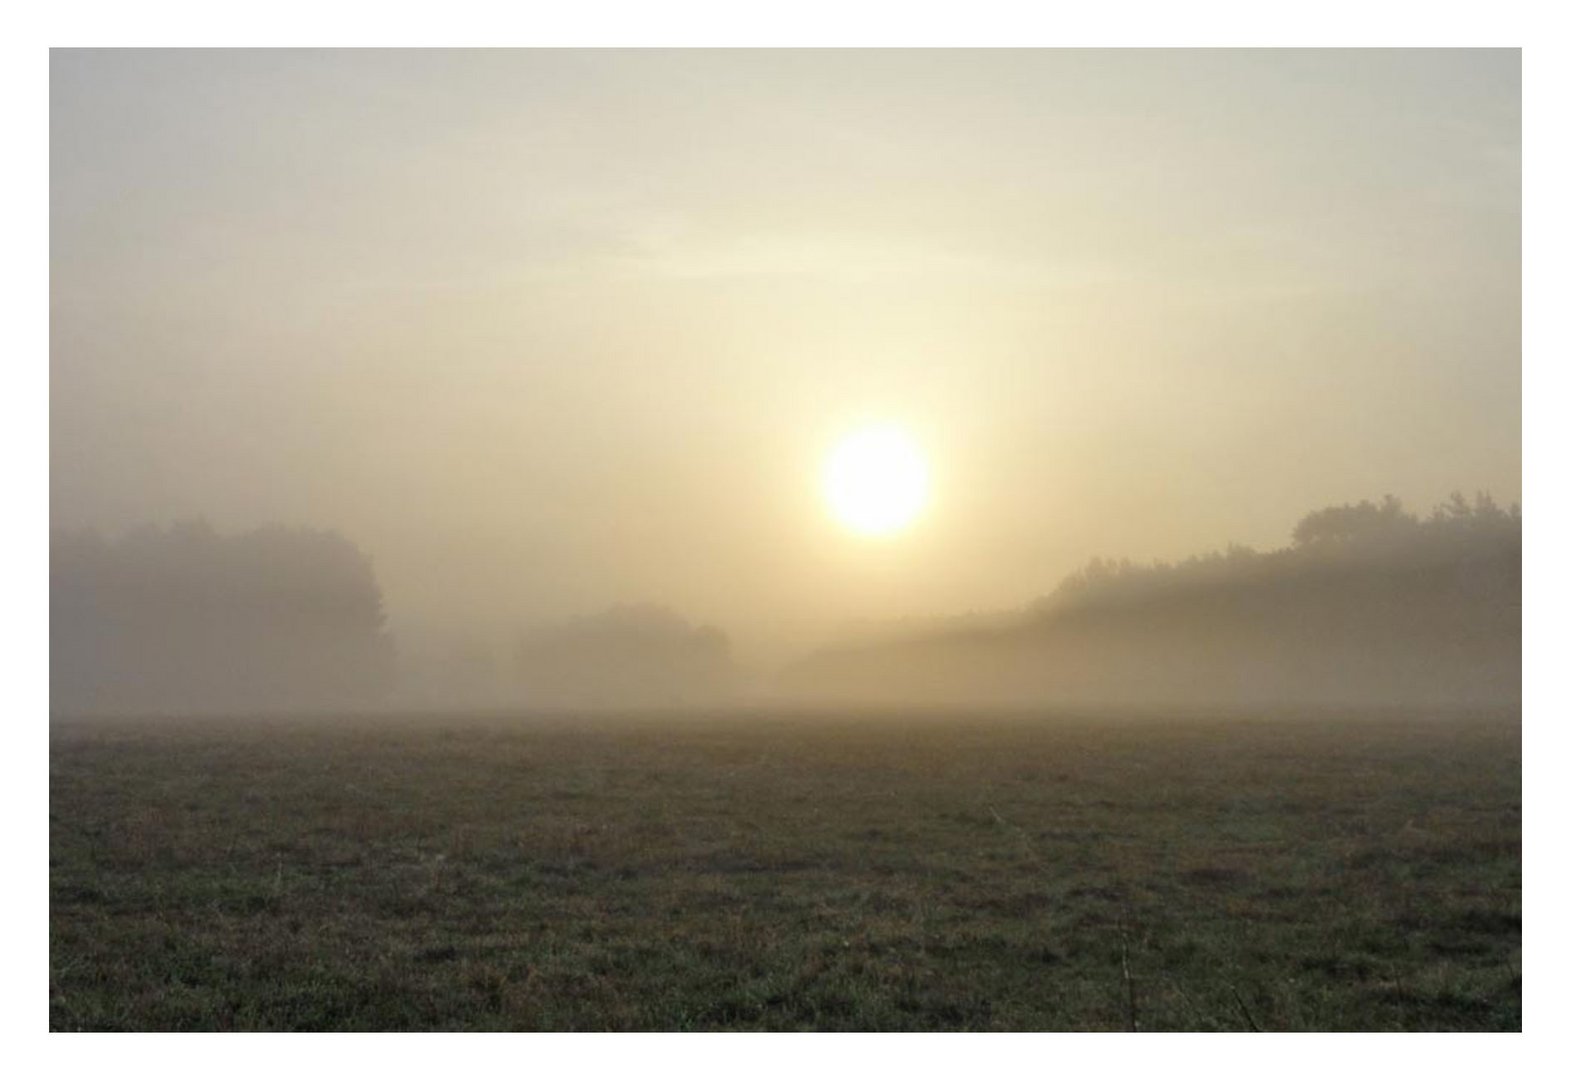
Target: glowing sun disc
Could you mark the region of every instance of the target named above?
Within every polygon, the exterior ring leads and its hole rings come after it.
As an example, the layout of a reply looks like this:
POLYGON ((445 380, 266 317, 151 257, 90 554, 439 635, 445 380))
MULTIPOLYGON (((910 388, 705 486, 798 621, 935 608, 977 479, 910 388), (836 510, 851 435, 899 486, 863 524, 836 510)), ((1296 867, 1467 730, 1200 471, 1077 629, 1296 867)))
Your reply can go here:
POLYGON ((862 428, 845 437, 834 447, 824 466, 823 491, 832 516, 845 527, 863 536, 886 536, 905 528, 920 514, 928 499, 928 468, 919 447, 902 431, 892 425, 862 428))

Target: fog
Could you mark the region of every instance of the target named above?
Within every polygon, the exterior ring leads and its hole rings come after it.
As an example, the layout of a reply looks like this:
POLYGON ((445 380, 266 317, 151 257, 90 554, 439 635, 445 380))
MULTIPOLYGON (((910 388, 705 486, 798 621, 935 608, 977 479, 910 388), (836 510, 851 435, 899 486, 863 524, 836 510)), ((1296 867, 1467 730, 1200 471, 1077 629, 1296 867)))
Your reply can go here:
POLYGON ((1016 612, 826 647, 783 673, 788 696, 822 703, 851 701, 884 705, 1050 705, 1076 707, 1367 707, 1497 708, 1521 705, 1521 512, 1502 509, 1485 495, 1470 501, 1458 495, 1421 521, 1394 499, 1321 509, 1302 518, 1290 546, 1264 552, 1237 545, 1169 565, 1095 560, 1044 598, 1016 612))
POLYGON ((222 538, 204 523, 184 523, 169 529, 145 528, 108 541, 94 532, 54 534, 51 545, 50 612, 51 708, 76 713, 209 712, 369 706, 389 700, 396 682, 392 643, 384 633, 380 594, 365 555, 337 534, 273 528, 222 538))
POLYGON ((1521 490, 1520 63, 1517 51, 124 51, 54 50, 51 61, 51 708, 67 711, 684 703, 844 695, 862 700, 973 698, 1007 640, 1034 642, 995 687, 1003 698, 1209 699, 1231 677, 1235 698, 1509 700, 1520 573, 1521 490), (1200 614, 1176 600, 1136 604, 1116 630, 1047 632, 1038 607, 1098 558, 1147 567, 1241 544, 1286 576, 1330 556, 1291 531, 1309 513, 1390 493, 1404 498, 1415 544, 1333 584, 1229 594, 1214 637, 1189 633, 1200 614), (871 420, 901 424, 928 457, 932 495, 920 521, 878 540, 851 535, 825 511, 819 469, 835 440, 871 420), (1429 511, 1457 491, 1491 494, 1506 519, 1488 556, 1444 545, 1429 511), (926 688, 908 663, 914 638, 994 658, 926 688), (879 676, 843 660, 845 646, 890 638, 879 676), (1210 661, 1155 642, 1212 640, 1210 661), (1363 645, 1378 635, 1392 651, 1383 667, 1363 645))

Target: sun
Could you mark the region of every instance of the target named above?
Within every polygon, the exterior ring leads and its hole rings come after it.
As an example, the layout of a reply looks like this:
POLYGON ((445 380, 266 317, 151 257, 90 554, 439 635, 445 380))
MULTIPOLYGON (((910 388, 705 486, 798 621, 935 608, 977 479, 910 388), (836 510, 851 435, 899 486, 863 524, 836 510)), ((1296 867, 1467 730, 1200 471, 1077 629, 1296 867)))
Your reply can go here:
POLYGON ((823 472, 823 492, 831 514, 841 525, 860 535, 871 537, 890 536, 908 527, 920 514, 928 502, 928 467, 919 446, 902 430, 891 424, 863 427, 842 438, 828 455, 823 472))

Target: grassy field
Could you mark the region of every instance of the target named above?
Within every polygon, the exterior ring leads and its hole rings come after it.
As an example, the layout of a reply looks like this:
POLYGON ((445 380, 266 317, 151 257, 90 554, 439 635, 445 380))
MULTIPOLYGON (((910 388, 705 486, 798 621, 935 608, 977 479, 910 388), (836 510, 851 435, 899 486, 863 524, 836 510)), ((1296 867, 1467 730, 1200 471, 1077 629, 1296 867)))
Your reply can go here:
POLYGON ((53 722, 50 759, 50 1016, 53 1029, 453 1029, 1178 1030, 1520 1029, 1521 1019, 1520 718, 1361 717, 1206 719, 968 716, 752 716, 53 722))

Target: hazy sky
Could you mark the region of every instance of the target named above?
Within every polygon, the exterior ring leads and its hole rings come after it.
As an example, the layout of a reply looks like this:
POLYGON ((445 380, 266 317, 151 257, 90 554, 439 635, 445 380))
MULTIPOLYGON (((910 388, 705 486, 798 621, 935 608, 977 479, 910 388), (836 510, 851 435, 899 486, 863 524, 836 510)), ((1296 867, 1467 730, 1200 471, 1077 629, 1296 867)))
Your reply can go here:
POLYGON ((225 529, 278 521, 339 528, 373 555, 394 629, 551 620, 631 600, 653 600, 728 629, 745 654, 807 644, 846 619, 1017 606, 1093 556, 1178 557, 1233 541, 1277 547, 1306 509, 1393 492, 1423 511, 1454 488, 1521 497, 1520 68, 1516 51, 526 52, 54 52, 51 85, 51 486, 54 523, 108 528, 201 515, 225 529), (888 540, 857 539, 824 515, 818 467, 838 435, 872 418, 902 424, 930 455, 933 503, 917 528, 888 540))

